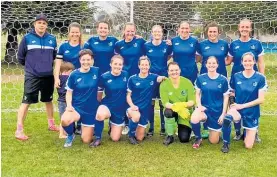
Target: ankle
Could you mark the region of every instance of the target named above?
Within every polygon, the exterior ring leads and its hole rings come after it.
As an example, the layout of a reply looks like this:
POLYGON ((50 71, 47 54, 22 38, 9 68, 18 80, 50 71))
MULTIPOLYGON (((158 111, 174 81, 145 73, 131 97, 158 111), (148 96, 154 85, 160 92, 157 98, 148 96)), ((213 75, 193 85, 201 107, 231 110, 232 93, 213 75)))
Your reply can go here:
POLYGON ((23 133, 23 125, 21 124, 17 124, 17 130, 15 131, 22 131, 23 133))

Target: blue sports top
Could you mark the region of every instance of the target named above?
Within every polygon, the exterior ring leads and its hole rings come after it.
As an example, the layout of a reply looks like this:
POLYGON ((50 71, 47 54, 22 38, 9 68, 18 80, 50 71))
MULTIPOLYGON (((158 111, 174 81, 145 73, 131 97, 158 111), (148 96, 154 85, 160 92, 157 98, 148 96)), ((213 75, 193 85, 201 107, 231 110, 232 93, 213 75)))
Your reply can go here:
POLYGON ((72 63, 74 65, 75 69, 77 69, 81 67, 79 59, 79 53, 81 50, 82 49, 80 44, 79 44, 76 46, 71 46, 69 42, 70 41, 64 41, 59 47, 58 49, 56 58, 58 59, 62 59, 63 61, 72 63))

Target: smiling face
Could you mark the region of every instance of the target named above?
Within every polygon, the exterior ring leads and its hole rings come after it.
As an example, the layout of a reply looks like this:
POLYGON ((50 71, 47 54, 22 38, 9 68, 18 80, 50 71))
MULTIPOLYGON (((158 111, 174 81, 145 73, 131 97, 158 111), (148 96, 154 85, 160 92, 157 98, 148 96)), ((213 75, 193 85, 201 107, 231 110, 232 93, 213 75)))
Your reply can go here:
POLYGON ((214 57, 209 57, 206 63, 206 67, 209 73, 210 72, 216 72, 216 71, 218 67, 218 62, 216 58, 214 57))
POLYGON ((156 25, 152 28, 152 33, 153 39, 158 40, 162 40, 163 33, 163 29, 160 27, 162 26, 156 25))
POLYGON ((150 68, 150 64, 148 60, 146 59, 142 59, 144 60, 140 60, 139 63, 138 67, 139 67, 141 75, 142 74, 148 74, 150 68))
POLYGON ((97 33, 100 37, 107 37, 109 33, 109 25, 106 23, 102 23, 104 22, 98 24, 97 33))
POLYGON ((93 64, 94 62, 94 60, 93 60, 91 55, 87 54, 86 54, 80 57, 81 70, 82 69, 84 71, 88 71, 93 64))
POLYGON ((252 55, 248 54, 246 55, 244 55, 242 60, 242 64, 244 68, 244 70, 253 70, 253 69, 255 62, 254 57, 252 55))
POLYGON ((181 23, 178 29, 178 34, 183 38, 188 38, 189 37, 190 29, 190 25, 186 22, 182 22, 184 23, 181 23))
POLYGON ((69 40, 75 41, 79 41, 80 39, 81 33, 80 28, 76 27, 70 27, 69 32, 69 40))
POLYGON ((219 32, 218 27, 209 27, 207 31, 207 35, 209 40, 213 42, 217 41, 218 40, 219 32))
POLYGON ((133 40, 134 36, 135 36, 136 30, 134 25, 126 25, 124 29, 124 36, 127 41, 129 41, 133 40))
POLYGON ((123 59, 118 57, 114 57, 116 58, 112 58, 110 65, 111 66, 111 70, 113 74, 118 75, 121 73, 123 66, 123 59))
POLYGON ((38 20, 34 22, 34 28, 37 34, 42 35, 46 32, 47 26, 48 25, 46 21, 44 20, 38 20))
POLYGON ((251 21, 247 20, 242 20, 239 25, 239 29, 238 29, 240 33, 241 37, 250 37, 250 36, 252 29, 251 25, 251 21))
POLYGON ((179 78, 180 76, 181 71, 178 65, 172 64, 173 65, 169 65, 168 68, 168 74, 170 78, 175 79, 179 78))

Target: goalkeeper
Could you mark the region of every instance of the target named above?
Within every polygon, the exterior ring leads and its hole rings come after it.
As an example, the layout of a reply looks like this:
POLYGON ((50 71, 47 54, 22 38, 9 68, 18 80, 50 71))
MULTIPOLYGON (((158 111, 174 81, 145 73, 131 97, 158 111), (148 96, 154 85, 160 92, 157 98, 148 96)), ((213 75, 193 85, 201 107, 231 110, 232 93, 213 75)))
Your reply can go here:
POLYGON ((189 141, 192 130, 190 124, 190 114, 194 105, 195 99, 194 87, 190 80, 180 76, 181 71, 179 65, 175 62, 170 62, 168 65, 168 71, 169 79, 165 80, 160 86, 160 94, 162 102, 165 108, 164 113, 165 119, 165 123, 167 136, 163 143, 164 145, 168 145, 174 142, 174 137, 173 137, 176 127, 176 122, 178 126, 178 136, 181 143, 185 143, 189 141))

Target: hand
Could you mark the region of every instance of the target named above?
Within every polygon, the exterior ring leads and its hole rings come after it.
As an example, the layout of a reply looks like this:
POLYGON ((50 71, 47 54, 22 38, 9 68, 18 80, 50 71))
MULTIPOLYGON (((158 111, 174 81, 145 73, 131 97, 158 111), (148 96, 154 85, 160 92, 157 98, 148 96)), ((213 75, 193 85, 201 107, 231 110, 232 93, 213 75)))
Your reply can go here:
POLYGON ((166 44, 171 46, 172 44, 171 40, 167 39, 166 42, 166 44))
POLYGON ((138 39, 144 38, 143 37, 137 34, 134 36, 138 39))
POLYGON ((66 111, 71 112, 75 111, 73 110, 75 109, 71 106, 67 106, 66 109, 66 111))
POLYGON ((60 88, 60 79, 58 77, 56 80, 55 78, 55 83, 54 84, 55 88, 60 88))
POLYGON ((234 109, 238 110, 244 109, 244 104, 239 104, 235 103, 231 105, 231 108, 236 108, 234 109))
POLYGON ((132 111, 138 111, 140 109, 135 105, 134 105, 130 107, 132 111))
POLYGON ((160 83, 165 80, 166 80, 166 77, 164 76, 158 76, 157 78, 157 82, 160 83))
POLYGON ((207 108, 201 105, 197 107, 201 112, 204 112, 207 108))
POLYGON ((218 122, 218 124, 222 125, 225 115, 223 114, 219 117, 218 122))

